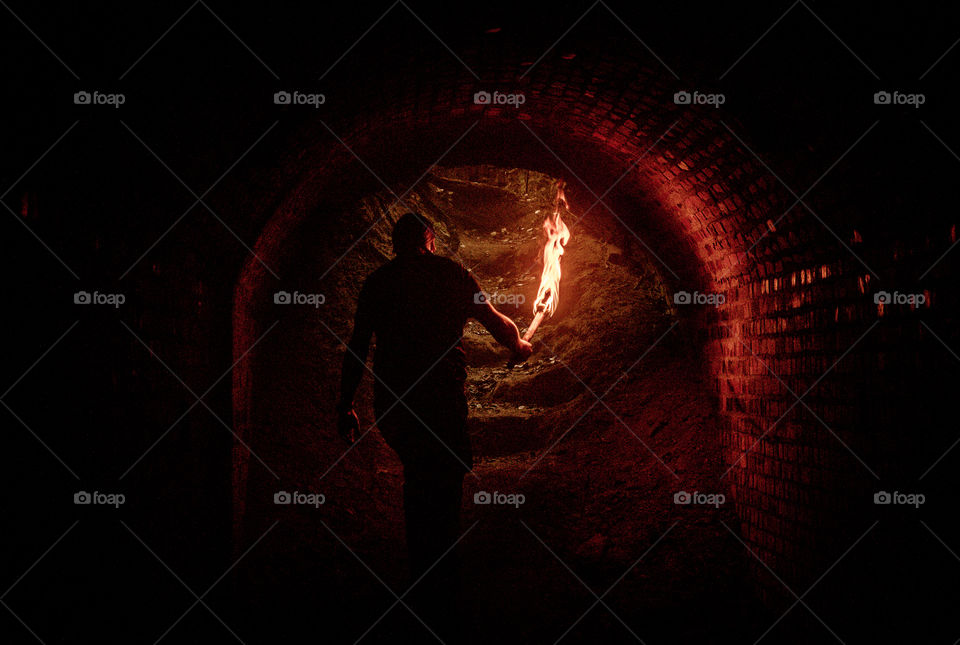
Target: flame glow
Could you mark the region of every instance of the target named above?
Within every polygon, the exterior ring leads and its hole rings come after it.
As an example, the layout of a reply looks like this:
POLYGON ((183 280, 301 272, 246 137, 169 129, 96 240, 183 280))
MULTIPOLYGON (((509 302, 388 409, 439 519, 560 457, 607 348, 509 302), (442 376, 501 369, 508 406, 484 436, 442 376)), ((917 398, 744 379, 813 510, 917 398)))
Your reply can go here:
POLYGON ((564 247, 570 239, 570 232, 561 217, 561 209, 569 210, 563 189, 563 180, 558 183, 554 212, 543 221, 543 228, 547 238, 543 250, 543 267, 540 284, 533 308, 534 314, 543 317, 549 317, 553 315, 559 301, 559 284, 561 276, 560 260, 564 252, 564 247))

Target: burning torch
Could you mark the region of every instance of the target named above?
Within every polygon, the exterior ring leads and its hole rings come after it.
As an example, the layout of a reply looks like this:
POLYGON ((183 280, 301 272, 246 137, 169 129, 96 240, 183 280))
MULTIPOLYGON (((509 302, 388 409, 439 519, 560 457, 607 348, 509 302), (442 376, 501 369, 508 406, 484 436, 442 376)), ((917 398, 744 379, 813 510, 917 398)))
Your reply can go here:
POLYGON ((561 210, 570 210, 563 189, 564 183, 562 179, 558 183, 554 211, 543 221, 543 229, 546 235, 546 241, 542 252, 543 268, 539 287, 533 308, 534 318, 523 336, 523 340, 529 341, 545 318, 551 317, 555 311, 559 300, 559 284, 561 276, 560 262, 571 233, 561 218, 561 210))

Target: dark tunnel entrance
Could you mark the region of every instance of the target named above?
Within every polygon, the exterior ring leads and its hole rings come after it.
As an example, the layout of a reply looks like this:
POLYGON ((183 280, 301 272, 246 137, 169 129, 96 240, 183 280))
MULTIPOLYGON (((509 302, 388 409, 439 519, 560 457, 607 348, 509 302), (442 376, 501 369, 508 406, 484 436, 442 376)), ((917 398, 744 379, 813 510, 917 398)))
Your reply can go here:
MULTIPOLYGON (((663 536, 660 555, 640 580, 675 590, 634 607, 637 614, 670 612, 674 606, 704 603, 703 589, 723 589, 730 603, 713 603, 711 611, 745 613, 752 602, 747 555, 720 522, 737 523, 732 508, 703 510, 693 525, 675 526, 680 516, 674 496, 680 491, 722 491, 721 417, 705 371, 702 342, 678 329, 680 313, 656 259, 581 188, 569 186, 571 239, 564 254, 559 308, 534 339, 537 353, 524 365, 508 368, 505 354, 477 321, 468 322, 463 339, 468 358, 469 429, 477 464, 466 480, 463 500, 464 566, 478 635, 491 627, 525 631, 532 639, 580 608, 583 592, 564 565, 602 580, 612 571, 623 571, 663 536), (512 495, 513 506, 476 504, 476 495, 512 495), (529 602, 549 589, 550 603, 529 602)), ((528 325, 540 275, 541 223, 554 204, 558 177, 535 170, 472 165, 433 167, 398 203, 397 193, 383 190, 367 195, 334 216, 305 218, 274 265, 294 303, 277 303, 273 283, 266 279, 252 298, 261 331, 278 326, 253 354, 237 416, 249 424, 244 436, 253 452, 234 518, 239 543, 247 543, 269 527, 268 518, 283 517, 284 551, 262 552, 248 582, 269 598, 282 588, 293 598, 322 596, 322 603, 345 603, 338 615, 351 616, 358 607, 369 607, 382 588, 343 547, 340 540, 392 587, 401 589, 405 572, 400 462, 374 430, 352 449, 330 432, 329 411, 339 386, 339 366, 362 279, 390 258, 390 230, 399 215, 412 208, 436 224, 438 252, 470 268, 489 297, 522 328, 528 325), (279 491, 325 495, 322 509, 274 505, 274 495, 279 491), (324 580, 322 593, 308 581, 324 580)), ((363 431, 372 426, 372 379, 368 374, 357 398, 363 431)), ((598 617, 601 631, 618 634, 617 617, 598 617)), ((625 585, 614 594, 626 598, 643 596, 642 590, 625 585)), ((367 626, 377 617, 361 610, 355 625, 367 626)), ((349 620, 339 627, 354 636, 349 620)))

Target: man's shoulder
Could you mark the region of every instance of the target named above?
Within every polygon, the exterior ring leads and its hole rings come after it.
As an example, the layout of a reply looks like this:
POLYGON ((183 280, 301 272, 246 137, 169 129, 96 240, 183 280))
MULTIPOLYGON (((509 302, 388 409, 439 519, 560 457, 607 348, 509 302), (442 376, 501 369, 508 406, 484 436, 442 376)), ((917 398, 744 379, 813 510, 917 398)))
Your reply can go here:
POLYGON ((431 255, 429 256, 436 265, 452 272, 463 273, 467 273, 467 270, 458 262, 452 259, 438 255, 431 255))
POLYGON ((443 271, 449 275, 460 285, 465 285, 471 289, 477 284, 477 280, 470 271, 458 262, 452 259, 441 256, 433 256, 436 260, 437 264, 443 271))
MULTIPOLYGON (((450 258, 444 256, 433 254, 424 254, 405 260, 417 263, 421 266, 425 266, 434 271, 455 274, 464 274, 469 272, 460 263, 450 258)), ((395 265, 399 268, 399 262, 396 258, 380 268, 388 270, 395 265)))
POLYGON ((457 261, 443 256, 430 254, 401 260, 395 258, 373 271, 366 279, 366 284, 372 287, 390 280, 391 276, 401 275, 412 266, 419 266, 421 270, 425 268, 431 273, 442 279, 472 279, 472 274, 457 261), (412 261, 414 265, 409 264, 412 261))

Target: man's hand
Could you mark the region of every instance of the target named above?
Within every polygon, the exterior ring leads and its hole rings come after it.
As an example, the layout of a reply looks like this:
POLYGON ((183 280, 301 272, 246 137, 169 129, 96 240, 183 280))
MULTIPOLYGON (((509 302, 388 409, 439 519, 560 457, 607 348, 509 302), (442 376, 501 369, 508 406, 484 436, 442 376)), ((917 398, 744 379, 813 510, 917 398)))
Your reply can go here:
POLYGON ((352 406, 348 407, 338 404, 337 409, 337 429, 340 436, 347 441, 354 443, 358 439, 359 431, 359 420, 352 406))
POLYGON ((532 353, 533 349, 531 344, 520 336, 517 326, 511 319, 495 309, 489 301, 485 301, 483 305, 476 309, 474 315, 494 337, 498 342, 512 351, 510 362, 511 365, 524 362, 532 353))
POLYGON ((529 342, 520 338, 511 358, 511 363, 521 363, 531 356, 533 349, 532 344, 529 342))

